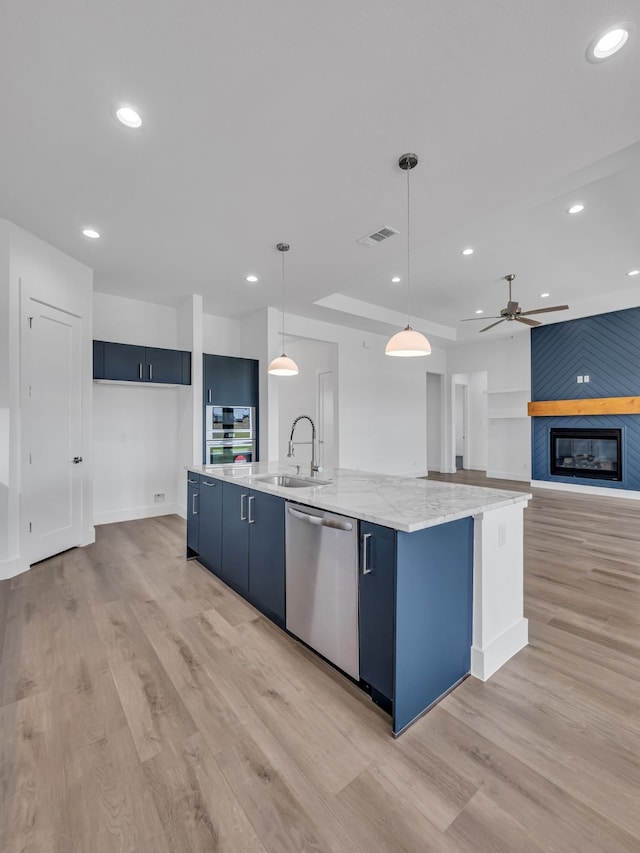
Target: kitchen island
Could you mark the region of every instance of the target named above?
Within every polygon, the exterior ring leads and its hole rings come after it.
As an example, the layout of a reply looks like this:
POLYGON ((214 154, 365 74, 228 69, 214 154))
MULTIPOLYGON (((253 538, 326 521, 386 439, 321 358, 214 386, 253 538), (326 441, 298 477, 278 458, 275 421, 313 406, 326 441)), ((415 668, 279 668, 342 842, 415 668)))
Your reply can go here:
POLYGON ((357 531, 357 614, 359 646, 359 681, 376 702, 391 711, 395 736, 469 674, 484 681, 527 643, 527 620, 523 618, 523 511, 531 496, 516 492, 339 469, 324 472, 315 479, 296 474, 296 466, 266 463, 189 468, 189 506, 187 551, 282 627, 287 627, 286 600, 285 519, 294 504, 353 520, 357 531), (285 484, 282 475, 302 480, 285 484))

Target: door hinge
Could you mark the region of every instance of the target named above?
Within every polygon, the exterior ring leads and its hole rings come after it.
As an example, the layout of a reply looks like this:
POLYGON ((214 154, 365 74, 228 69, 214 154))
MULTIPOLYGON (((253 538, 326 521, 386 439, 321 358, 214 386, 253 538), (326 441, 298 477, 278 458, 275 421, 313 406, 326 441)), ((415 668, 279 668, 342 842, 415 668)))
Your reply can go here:
POLYGON ((30 384, 28 387, 28 396, 31 397, 32 395, 32 387, 30 384))
POLYGON ((32 464, 32 456, 30 452, 29 455, 29 464, 32 464))
POLYGON ((29 522, 29 531, 31 534, 32 530, 32 524, 33 523, 29 522))
POLYGON ((29 327, 31 330, 32 328, 32 323, 34 318, 35 317, 32 316, 28 317, 29 327))

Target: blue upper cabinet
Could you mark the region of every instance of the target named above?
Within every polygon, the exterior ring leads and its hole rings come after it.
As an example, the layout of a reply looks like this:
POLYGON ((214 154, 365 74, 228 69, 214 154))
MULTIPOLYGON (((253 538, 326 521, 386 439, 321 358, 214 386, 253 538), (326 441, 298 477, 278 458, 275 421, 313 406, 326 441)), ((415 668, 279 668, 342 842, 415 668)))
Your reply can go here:
POLYGON ((191 384, 191 356, 189 352, 159 348, 155 348, 101 341, 93 341, 94 379, 170 384, 191 384))
POLYGON ((258 407, 259 384, 258 377, 258 360, 217 355, 203 354, 204 400, 205 405, 211 404, 229 406, 249 406, 258 407))

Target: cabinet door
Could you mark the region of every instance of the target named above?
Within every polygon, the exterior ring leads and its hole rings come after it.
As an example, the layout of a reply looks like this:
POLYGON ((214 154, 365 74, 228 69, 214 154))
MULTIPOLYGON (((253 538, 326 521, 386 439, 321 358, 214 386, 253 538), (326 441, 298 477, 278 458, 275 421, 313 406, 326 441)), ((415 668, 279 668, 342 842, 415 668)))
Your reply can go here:
POLYGON ((199 476, 189 472, 187 482, 187 558, 195 556, 199 553, 199 476))
POLYGON ((394 530, 367 522, 360 522, 359 636, 360 652, 360 677, 387 700, 393 700, 394 621, 395 603, 396 534, 394 530))
POLYGON ((145 348, 145 380, 151 382, 177 384, 181 384, 182 380, 182 359, 181 352, 177 350, 164 349, 158 348, 145 348))
POLYGON ((205 405, 210 404, 240 406, 258 406, 258 364, 256 360, 215 355, 204 355, 204 399, 205 405))
POLYGON ((104 342, 104 378, 109 380, 132 381, 145 381, 145 348, 141 346, 108 342, 104 342))
POLYGON ((224 482, 222 486, 222 553, 220 578, 246 598, 248 591, 249 533, 247 521, 247 512, 249 489, 235 484, 224 482))
POLYGON ((181 359, 181 384, 186 385, 191 385, 191 352, 187 351, 180 351, 181 359))
POLYGON ((200 477, 199 522, 199 549, 200 561, 210 570, 219 576, 221 569, 222 547, 222 481, 204 476, 200 477))
POLYGON ((253 491, 248 498, 249 552, 249 601, 283 628, 285 623, 285 532, 284 499, 275 496, 253 491))
POLYGON ((104 370, 104 341, 93 340, 93 379, 105 379, 104 370))

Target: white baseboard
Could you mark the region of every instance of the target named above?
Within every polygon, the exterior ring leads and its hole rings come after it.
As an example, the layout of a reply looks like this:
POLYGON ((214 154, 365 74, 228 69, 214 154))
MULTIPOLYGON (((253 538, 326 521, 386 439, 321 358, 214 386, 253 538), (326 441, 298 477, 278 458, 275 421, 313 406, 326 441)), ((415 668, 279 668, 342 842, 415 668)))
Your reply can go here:
POLYGON ((513 480, 517 481, 528 482, 530 481, 530 476, 525 474, 514 472, 487 471, 487 477, 489 478, 513 480))
POLYGON ((0 581, 9 579, 29 570, 30 566, 24 557, 16 557, 14 558, 0 561, 0 581))
POLYGON ((182 508, 177 504, 172 504, 164 503, 111 511, 94 513, 94 525, 115 523, 124 521, 155 517, 164 515, 175 514, 182 515, 182 508))
POLYGON ((428 472, 426 469, 413 471, 400 473, 399 476, 409 478, 413 478, 428 477, 428 472))
POLYGON ((482 681, 486 681, 507 661, 528 644, 528 622, 527 618, 522 618, 489 644, 486 648, 482 649, 472 646, 471 651, 471 674, 482 681))
POLYGON ((565 491, 584 494, 589 494, 597 496, 635 500, 640 500, 640 491, 629 490, 625 489, 599 487, 579 484, 571 484, 558 482, 531 480, 530 485, 537 488, 544 489, 565 491))

